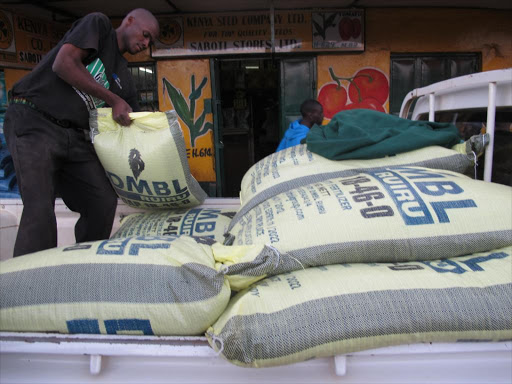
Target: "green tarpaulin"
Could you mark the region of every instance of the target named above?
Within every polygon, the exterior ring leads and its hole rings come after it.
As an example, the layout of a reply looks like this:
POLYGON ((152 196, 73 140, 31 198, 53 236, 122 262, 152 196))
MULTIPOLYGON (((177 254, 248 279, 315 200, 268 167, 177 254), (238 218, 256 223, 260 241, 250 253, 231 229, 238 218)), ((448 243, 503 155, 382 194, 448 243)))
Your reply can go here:
POLYGON ((428 146, 437 145, 450 148, 461 141, 457 128, 452 123, 438 123, 426 121, 415 121, 401 118, 394 115, 367 109, 356 109, 338 112, 326 126, 313 126, 306 137, 307 149, 312 152, 333 160, 358 159, 367 159, 378 158, 410 151, 428 146))

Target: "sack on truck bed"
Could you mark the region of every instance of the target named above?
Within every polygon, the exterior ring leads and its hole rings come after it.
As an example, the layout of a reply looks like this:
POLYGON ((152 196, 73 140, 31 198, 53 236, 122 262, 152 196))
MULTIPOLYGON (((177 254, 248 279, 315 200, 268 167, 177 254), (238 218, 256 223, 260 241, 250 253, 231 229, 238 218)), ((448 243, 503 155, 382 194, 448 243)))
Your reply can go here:
POLYGON ((233 209, 221 208, 223 209, 211 208, 192 208, 188 209, 131 214, 121 219, 121 227, 111 238, 138 236, 149 236, 186 235, 213 238, 216 242, 224 242, 224 235, 231 220, 236 213, 233 209))
POLYGON ((453 257, 490 250, 512 245, 512 187, 474 180, 458 173, 417 167, 390 167, 370 170, 360 170, 358 174, 345 177, 340 177, 294 189, 270 198, 242 215, 238 213, 230 224, 231 228, 226 243, 235 245, 268 244, 290 257, 281 257, 280 265, 272 274, 287 272, 304 267, 343 263, 366 262, 392 262, 418 260, 432 260, 444 257, 453 257))
POLYGON ((131 237, 84 243, 42 251, 1 262, 0 267, 0 331, 25 332, 45 332, 103 334, 196 335, 203 333, 220 315, 227 305, 231 294, 230 286, 237 290, 243 289, 265 277, 261 270, 268 270, 278 263, 280 255, 274 250, 263 245, 249 246, 224 246, 209 238, 170 235, 159 237, 131 237))
POLYGON ((165 209, 191 207, 200 205, 207 196, 190 172, 183 135, 175 111, 159 112, 145 112, 131 113, 132 123, 129 127, 124 127, 116 123, 112 118, 111 108, 101 108, 92 112, 90 119, 91 134, 96 152, 116 192, 125 203, 136 208, 159 209, 165 209))
POLYGON ((418 166, 464 173, 467 169, 473 165, 472 160, 466 153, 438 146, 431 146, 393 156, 369 160, 350 160, 336 161, 327 159, 306 149, 306 145, 304 144, 285 149, 268 156, 255 164, 247 171, 242 180, 240 195, 242 207, 240 211, 243 213, 269 198, 292 189, 338 177, 345 177, 358 174, 360 171, 388 166, 418 166))
POLYGON ((165 236, 161 237, 134 237, 85 243, 43 251, 1 262, 0 271, 0 330, 5 331, 114 334, 119 333, 153 335, 196 335, 205 331, 218 317, 226 307, 231 291, 223 273, 217 271, 210 245, 201 243, 210 239, 194 239, 190 237, 165 236))
POLYGON ((348 264, 311 268, 268 278, 241 292, 231 300, 228 307, 218 320, 207 332, 210 345, 233 364, 249 367, 265 367, 294 363, 317 357, 325 357, 393 345, 426 342, 504 341, 512 339, 512 247, 456 258, 435 261, 379 264, 348 264))

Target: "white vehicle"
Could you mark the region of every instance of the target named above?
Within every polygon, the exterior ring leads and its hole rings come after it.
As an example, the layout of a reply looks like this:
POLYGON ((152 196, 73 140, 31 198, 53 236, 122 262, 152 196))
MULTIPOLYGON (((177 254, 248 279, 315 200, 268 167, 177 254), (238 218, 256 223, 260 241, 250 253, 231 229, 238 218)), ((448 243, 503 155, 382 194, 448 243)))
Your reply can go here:
POLYGON ((482 130, 489 134, 490 140, 486 148, 485 157, 485 167, 482 167, 484 180, 498 182, 512 186, 512 165, 510 155, 512 148, 512 69, 504 69, 463 76, 436 83, 426 87, 413 90, 404 98, 399 117, 423 120, 454 123, 462 134, 464 139, 468 139, 472 135, 480 133, 482 130), (497 155, 498 161, 492 161, 497 155))
MULTIPOLYGON (((292 365, 262 369, 237 367, 220 358, 209 346, 205 337, 116 336, 112 335, 77 335, 1 332, 0 337, 0 383, 160 383, 241 383, 292 383, 512 383, 512 341, 492 343, 429 343, 395 346, 306 361, 292 365)), ((497 123, 504 137, 512 133, 512 69, 475 74, 445 81, 412 91, 402 104, 401 117, 407 117, 413 100, 417 99, 411 118, 437 120, 437 116, 461 125, 461 117, 485 109, 487 117, 484 124, 491 139, 485 157, 485 180, 490 182, 493 159, 493 149, 504 144, 497 139, 495 128, 497 123), (502 121, 496 123, 496 111, 508 119, 508 125, 502 121)), ((10 257, 23 205, 19 199, 1 199, 0 204, 0 240, 2 260, 10 257)), ((59 246, 74 243, 73 228, 78 217, 59 200, 56 205, 59 234, 59 246)), ((204 207, 239 208, 239 199, 213 198, 205 200, 204 207)), ((120 202, 113 231, 117 230, 121 216, 137 211, 120 202)), ((477 122, 477 129, 481 130, 481 123, 477 122)))

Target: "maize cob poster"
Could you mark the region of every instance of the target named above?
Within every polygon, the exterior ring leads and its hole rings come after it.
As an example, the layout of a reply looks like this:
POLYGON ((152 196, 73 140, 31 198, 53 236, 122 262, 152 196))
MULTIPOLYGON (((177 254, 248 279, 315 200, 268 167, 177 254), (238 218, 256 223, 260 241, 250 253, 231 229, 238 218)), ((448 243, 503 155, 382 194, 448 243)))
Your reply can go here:
POLYGON ((216 182, 213 122, 213 113, 205 108, 205 101, 212 98, 209 62, 207 58, 199 60, 161 61, 157 63, 159 101, 159 111, 175 110, 179 118, 179 122, 184 135, 185 143, 187 150, 187 157, 192 175, 200 182, 216 182))

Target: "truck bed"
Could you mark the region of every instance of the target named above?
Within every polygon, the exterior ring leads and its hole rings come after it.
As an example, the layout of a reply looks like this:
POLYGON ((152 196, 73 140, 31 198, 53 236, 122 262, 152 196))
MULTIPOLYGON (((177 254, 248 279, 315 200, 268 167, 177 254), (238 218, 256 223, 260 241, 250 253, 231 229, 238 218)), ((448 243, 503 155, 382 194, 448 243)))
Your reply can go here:
POLYGON ((512 343, 431 343, 404 345, 370 350, 327 358, 319 358, 291 365, 263 369, 238 367, 217 356, 204 337, 175 337, 41 334, 35 333, 0 333, 1 359, 0 382, 5 383, 225 383, 406 383, 510 383, 512 379, 512 343))

